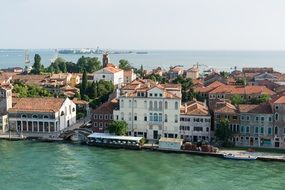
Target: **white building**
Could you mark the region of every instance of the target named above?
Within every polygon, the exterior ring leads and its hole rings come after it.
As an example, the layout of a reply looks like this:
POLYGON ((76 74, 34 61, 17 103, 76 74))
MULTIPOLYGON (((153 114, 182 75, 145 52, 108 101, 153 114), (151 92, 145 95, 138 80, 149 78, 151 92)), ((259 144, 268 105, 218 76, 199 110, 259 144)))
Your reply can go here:
POLYGON ((187 140, 194 142, 198 142, 204 140, 210 141, 211 139, 211 117, 209 113, 208 108, 203 102, 193 101, 181 106, 180 125, 180 137, 187 140))
POLYGON ((103 80, 110 81, 115 85, 122 84, 124 81, 124 71, 118 68, 112 66, 108 66, 103 68, 102 69, 95 72, 94 75, 94 81, 98 81, 103 80))
POLYGON ((147 81, 136 80, 131 83, 125 86, 122 90, 121 94, 119 98, 119 109, 114 111, 114 120, 125 120, 128 124, 129 131, 129 135, 138 136, 143 136, 148 139, 154 139, 158 140, 160 137, 177 138, 179 134, 179 121, 181 98, 181 86, 176 84, 177 85, 171 85, 167 84, 163 85, 147 81))
POLYGON ((13 100, 13 107, 8 110, 9 125, 11 129, 16 130, 20 133, 38 133, 40 134, 57 132, 66 128, 76 123, 76 105, 68 98, 64 99, 60 98, 21 98, 13 100))
POLYGON ((10 86, 0 86, 0 133, 5 133, 8 129, 8 118, 7 120, 8 109, 12 107, 12 90, 10 86))

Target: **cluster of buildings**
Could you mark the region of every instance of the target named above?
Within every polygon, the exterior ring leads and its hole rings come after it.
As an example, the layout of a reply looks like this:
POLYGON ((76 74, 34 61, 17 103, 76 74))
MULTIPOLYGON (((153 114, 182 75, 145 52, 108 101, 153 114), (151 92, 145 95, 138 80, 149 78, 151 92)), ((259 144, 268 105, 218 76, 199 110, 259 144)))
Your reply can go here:
MULTIPOLYGON (((205 141, 212 142, 216 139, 214 135, 216 129, 220 126, 220 122, 224 119, 229 120, 229 127, 234 134, 231 140, 236 146, 285 148, 285 93, 281 90, 283 87, 284 75, 274 71, 270 68, 244 68, 241 72, 235 71, 224 77, 219 73, 211 73, 206 78, 196 77, 195 72, 199 71, 198 66, 193 66, 188 73, 184 71, 180 73, 171 71, 170 77, 174 78, 182 74, 181 76, 193 78, 194 90, 200 97, 200 101, 195 100, 185 103, 181 102, 181 84, 159 84, 153 81, 149 80, 136 79, 120 88, 120 92, 117 97, 103 104, 94 111, 92 118, 93 126, 96 132, 105 132, 109 122, 116 120, 125 120, 128 124, 128 135, 144 137, 149 140, 158 140, 161 138, 178 138, 193 142, 205 141), (241 104, 235 105, 231 103, 231 98, 238 95, 245 101, 241 104), (257 104, 252 103, 251 100, 261 98, 264 96, 269 97, 267 101, 257 104), (239 84, 236 82, 241 79, 246 78, 246 84, 239 84)), ((158 75, 158 71, 153 70, 158 75)))
MULTIPOLYGON (((193 92, 199 95, 199 102, 196 98, 189 102, 182 102, 181 85, 171 83, 161 84, 148 79, 139 79, 132 69, 128 70, 123 70, 112 64, 109 59, 107 54, 103 54, 103 68, 93 73, 88 75, 88 81, 95 81, 106 80, 112 82, 117 88, 116 92, 105 102, 92 111, 92 127, 94 132, 106 133, 109 123, 115 120, 128 122, 128 136, 143 137, 149 140, 157 141, 162 138, 182 139, 187 141, 196 142, 206 141, 214 143, 215 137, 214 133, 223 119, 228 119, 229 127, 233 133, 232 142, 238 146, 280 148, 285 148, 285 75, 275 71, 271 68, 244 68, 240 71, 236 70, 226 75, 216 72, 212 72, 205 77, 201 77, 198 63, 186 71, 180 65, 172 67, 167 71, 158 68, 146 73, 165 76, 170 82, 179 76, 186 78, 191 78, 193 82, 193 92), (231 99, 236 96, 242 98, 244 102, 234 105, 231 99), (258 100, 265 96, 269 98, 256 104, 251 100, 258 100)), ((76 99, 72 101, 67 97, 72 97, 79 92, 78 86, 82 79, 82 75, 77 73, 65 73, 45 75, 22 75, 18 73, 0 72, 0 133, 6 133, 8 128, 21 133, 40 134, 44 133, 51 134, 62 130, 76 123, 76 106, 86 106, 86 102, 76 99), (64 94, 67 98, 13 98, 11 82, 17 80, 29 84, 41 86, 56 94, 64 94)))

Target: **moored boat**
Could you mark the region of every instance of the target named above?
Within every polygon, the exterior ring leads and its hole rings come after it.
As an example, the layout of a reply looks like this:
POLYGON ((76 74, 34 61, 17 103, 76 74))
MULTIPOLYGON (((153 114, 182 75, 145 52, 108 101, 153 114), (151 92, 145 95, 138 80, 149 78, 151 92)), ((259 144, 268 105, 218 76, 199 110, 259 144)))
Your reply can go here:
POLYGON ((231 153, 227 153, 229 154, 225 154, 224 153, 223 158, 227 159, 238 160, 256 160, 257 158, 256 156, 248 155, 235 155, 231 153))

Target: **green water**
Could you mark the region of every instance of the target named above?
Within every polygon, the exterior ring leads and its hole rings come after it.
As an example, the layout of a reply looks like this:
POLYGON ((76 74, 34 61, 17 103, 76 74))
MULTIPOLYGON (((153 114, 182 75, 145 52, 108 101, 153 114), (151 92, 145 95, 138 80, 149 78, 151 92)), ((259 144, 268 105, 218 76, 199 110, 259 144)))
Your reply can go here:
POLYGON ((134 151, 105 149, 72 144, 50 143, 43 143, 27 141, 19 141, 15 142, 5 141, 0 141, 0 190, 95 190, 99 189, 132 190, 183 189, 191 190, 208 189, 214 190, 231 189, 247 189, 251 190, 274 189, 285 189, 285 163, 253 161, 250 162, 225 160, 217 158, 178 154, 170 154, 146 151, 134 151))

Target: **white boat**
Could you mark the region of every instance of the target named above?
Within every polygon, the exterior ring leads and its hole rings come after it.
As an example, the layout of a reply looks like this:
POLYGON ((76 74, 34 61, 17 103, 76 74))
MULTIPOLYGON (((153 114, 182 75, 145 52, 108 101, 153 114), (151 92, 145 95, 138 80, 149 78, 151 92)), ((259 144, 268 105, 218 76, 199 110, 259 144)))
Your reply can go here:
POLYGON ((224 154, 223 157, 223 158, 227 159, 238 160, 256 160, 257 158, 256 156, 248 155, 236 155, 229 153, 228 154, 224 154))

